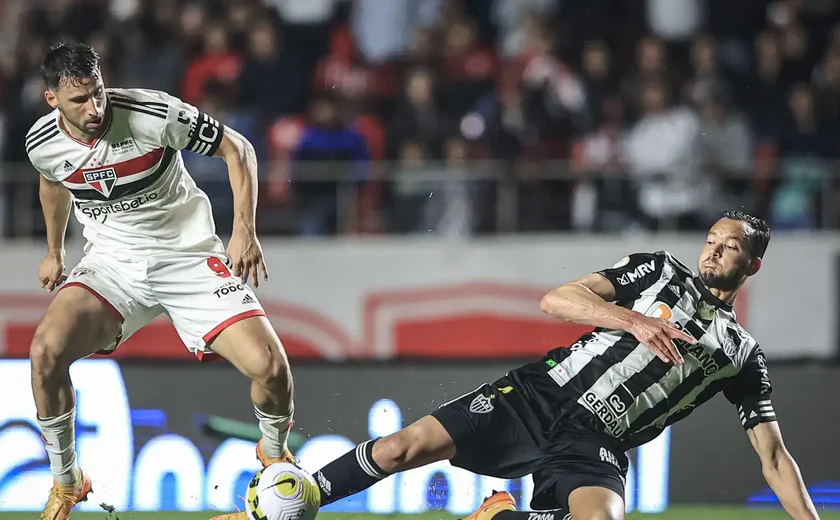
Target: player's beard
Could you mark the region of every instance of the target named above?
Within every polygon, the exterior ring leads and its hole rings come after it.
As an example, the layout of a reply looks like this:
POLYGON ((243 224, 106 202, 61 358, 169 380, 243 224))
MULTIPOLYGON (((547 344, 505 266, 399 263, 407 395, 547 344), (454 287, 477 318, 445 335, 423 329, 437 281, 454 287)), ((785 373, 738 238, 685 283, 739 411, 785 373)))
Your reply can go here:
POLYGON ((97 135, 101 133, 103 129, 104 116, 97 119, 93 120, 86 121, 82 126, 82 131, 89 135, 97 135), (96 127, 90 127, 87 125, 92 123, 96 123, 96 127))
POLYGON ((103 129, 103 125, 106 116, 105 113, 97 119, 77 122, 70 118, 62 111, 62 117, 66 123, 71 125, 84 135, 91 136, 97 136, 103 129), (94 127, 88 127, 88 123, 98 123, 98 125, 94 127))
POLYGON ((700 279, 707 288, 725 291, 735 291, 740 285, 746 272, 747 265, 737 267, 728 273, 720 274, 708 271, 702 271, 700 274, 700 279))

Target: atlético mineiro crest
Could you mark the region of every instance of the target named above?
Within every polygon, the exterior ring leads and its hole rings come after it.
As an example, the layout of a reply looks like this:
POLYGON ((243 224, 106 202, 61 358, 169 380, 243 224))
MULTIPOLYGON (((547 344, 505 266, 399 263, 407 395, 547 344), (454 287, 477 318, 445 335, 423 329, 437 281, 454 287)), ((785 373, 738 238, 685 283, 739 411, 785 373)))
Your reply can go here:
POLYGON ((107 168, 102 170, 86 171, 84 173, 84 178, 86 183, 105 197, 109 197, 116 183, 117 179, 116 171, 112 168, 107 168))

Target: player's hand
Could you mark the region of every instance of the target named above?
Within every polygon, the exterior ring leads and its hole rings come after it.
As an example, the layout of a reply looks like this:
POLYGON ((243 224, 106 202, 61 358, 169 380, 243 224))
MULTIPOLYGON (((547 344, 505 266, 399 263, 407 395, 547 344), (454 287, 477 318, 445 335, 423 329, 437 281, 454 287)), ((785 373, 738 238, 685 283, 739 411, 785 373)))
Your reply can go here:
POLYGON ((234 276, 239 277, 242 283, 248 283, 249 276, 252 279, 254 287, 259 287, 260 273, 261 271, 263 280, 268 280, 268 275, 267 268, 264 261, 262 248, 255 232, 242 229, 234 229, 226 252, 232 264, 234 276))
POLYGON ((47 255, 40 264, 38 274, 42 289, 45 289, 49 292, 51 292, 65 281, 67 277, 64 272, 64 261, 63 257, 52 255, 47 255))
POLYGON ((694 345, 697 341, 685 332, 678 329, 674 323, 668 320, 639 315, 628 331, 644 345, 653 351, 659 359, 666 363, 681 364, 683 359, 673 340, 680 340, 694 345))

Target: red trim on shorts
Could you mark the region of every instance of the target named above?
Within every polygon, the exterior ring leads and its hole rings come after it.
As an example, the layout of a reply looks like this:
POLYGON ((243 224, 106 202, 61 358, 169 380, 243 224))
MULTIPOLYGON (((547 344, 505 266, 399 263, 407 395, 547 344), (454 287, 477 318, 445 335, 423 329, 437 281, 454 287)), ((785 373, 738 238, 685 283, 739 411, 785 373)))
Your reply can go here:
POLYGON ((117 308, 103 296, 91 287, 81 282, 70 282, 65 284, 58 290, 62 290, 68 287, 76 286, 85 289, 111 310, 119 320, 121 324, 124 323, 125 319, 117 308))
MULTIPOLYGON (((91 287, 81 282, 70 282, 64 284, 59 290, 59 291, 69 287, 77 286, 86 290, 109 308, 116 316, 120 322, 121 325, 124 324, 124 318, 117 308, 103 296, 91 287)), ((121 341, 123 336, 121 329, 115 340, 115 344, 114 349, 97 351, 96 353, 100 355, 109 355, 114 352, 121 341)))
MULTIPOLYGON (((251 317, 260 316, 265 316, 265 312, 261 309, 256 309, 254 310, 246 311, 228 318, 209 332, 203 336, 205 344, 209 343, 219 335, 223 331, 230 326, 238 322, 251 317)), ((201 359, 200 355, 198 359, 201 359)))
POLYGON ((213 362, 222 360, 223 358, 217 354, 213 352, 206 352, 201 350, 197 350, 194 354, 199 362, 213 362))

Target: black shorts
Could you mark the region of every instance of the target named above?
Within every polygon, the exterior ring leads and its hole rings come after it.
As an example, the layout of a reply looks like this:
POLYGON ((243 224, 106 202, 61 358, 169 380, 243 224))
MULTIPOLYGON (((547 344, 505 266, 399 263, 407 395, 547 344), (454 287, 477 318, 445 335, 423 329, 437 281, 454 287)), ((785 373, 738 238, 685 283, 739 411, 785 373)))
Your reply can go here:
POLYGON ((624 497, 628 460, 625 454, 614 446, 612 440, 603 434, 587 430, 570 416, 567 424, 555 424, 551 431, 544 431, 527 398, 505 377, 493 383, 483 385, 476 390, 443 405, 432 413, 454 440, 457 452, 450 464, 478 474, 506 479, 520 478, 532 473, 535 485, 531 508, 536 510, 561 509, 568 511, 568 496, 576 488, 588 486, 605 487, 624 497))

